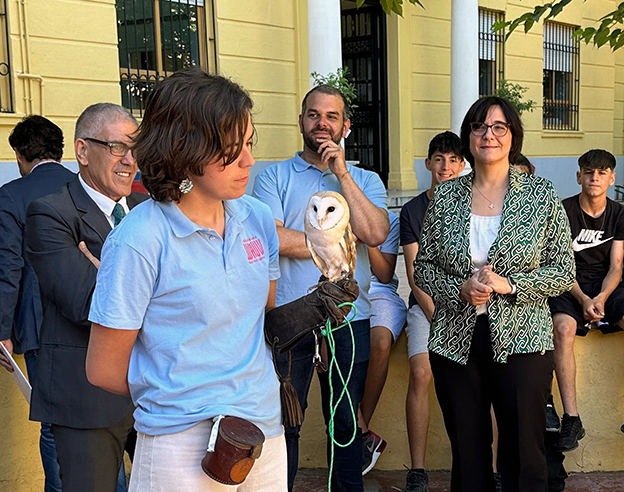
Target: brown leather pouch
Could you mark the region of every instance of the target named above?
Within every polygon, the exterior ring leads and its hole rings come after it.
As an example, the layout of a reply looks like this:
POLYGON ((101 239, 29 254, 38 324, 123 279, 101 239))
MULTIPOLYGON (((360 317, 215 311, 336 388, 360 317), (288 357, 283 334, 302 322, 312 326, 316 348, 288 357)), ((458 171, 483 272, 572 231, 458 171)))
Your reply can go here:
POLYGON ((261 430, 254 424, 242 418, 230 416, 220 417, 215 418, 208 451, 200 464, 202 469, 209 477, 218 482, 228 485, 237 485, 243 482, 251 470, 256 460, 260 457, 265 437, 261 430), (212 444, 215 448, 211 451, 212 444))

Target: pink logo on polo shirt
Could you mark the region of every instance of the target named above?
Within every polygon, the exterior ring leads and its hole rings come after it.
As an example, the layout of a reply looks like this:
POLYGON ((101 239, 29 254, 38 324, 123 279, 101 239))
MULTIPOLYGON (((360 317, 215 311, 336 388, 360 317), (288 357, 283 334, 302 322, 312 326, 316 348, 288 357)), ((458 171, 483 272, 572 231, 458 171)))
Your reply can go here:
POLYGON ((265 258, 265 252, 262 244, 260 240, 255 236, 247 239, 243 239, 243 245, 246 252, 249 263, 252 264, 262 260, 265 258))

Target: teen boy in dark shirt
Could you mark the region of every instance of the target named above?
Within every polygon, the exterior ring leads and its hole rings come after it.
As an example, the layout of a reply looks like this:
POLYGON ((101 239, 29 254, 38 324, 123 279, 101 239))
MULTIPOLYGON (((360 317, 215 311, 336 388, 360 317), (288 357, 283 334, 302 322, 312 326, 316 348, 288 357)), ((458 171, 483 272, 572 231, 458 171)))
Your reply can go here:
POLYGON ((615 183, 615 157, 605 150, 595 149, 587 152, 578 159, 580 169, 577 173, 577 181, 582 187, 581 193, 562 201, 570 221, 576 265, 576 283, 571 291, 549 300, 551 311, 553 316, 556 370, 557 378, 564 409, 560 434, 555 448, 560 451, 569 451, 578 447, 578 442, 585 434, 576 406, 576 368, 573 349, 575 334, 586 334, 587 328, 604 323, 618 331, 624 327, 624 286, 622 282, 622 265, 624 253, 624 207, 606 197, 608 188, 615 183))
POLYGON ((413 276, 414 270, 413 263, 416 256, 424 217, 435 187, 438 183, 457 177, 464 168, 465 163, 461 149, 461 142, 458 136, 448 131, 437 135, 431 140, 425 165, 431 173, 431 188, 411 200, 402 207, 400 218, 400 243, 403 247, 407 276, 411 290, 409 300, 409 309, 406 327, 410 368, 410 376, 406 402, 406 417, 411 459, 411 466, 407 475, 405 492, 426 492, 428 481, 424 466, 429 419, 429 386, 432 376, 428 351, 428 340, 434 305, 432 299, 414 284, 413 276))

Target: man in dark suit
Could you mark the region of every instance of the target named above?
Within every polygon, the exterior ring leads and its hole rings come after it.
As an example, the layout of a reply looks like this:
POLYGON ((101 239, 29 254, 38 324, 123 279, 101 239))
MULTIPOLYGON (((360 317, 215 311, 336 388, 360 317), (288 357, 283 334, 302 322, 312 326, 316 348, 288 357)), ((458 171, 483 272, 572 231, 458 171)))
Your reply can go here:
MULTIPOLYGON (((25 255, 25 227, 27 206, 34 200, 54 192, 77 176, 60 164, 63 152, 63 132, 56 124, 41 116, 33 115, 25 118, 16 125, 9 137, 9 142, 15 153, 21 177, 0 187, 0 307, 0 341, 10 353, 24 354, 29 378, 33 378, 36 371, 42 313, 38 282, 32 266, 25 255)), ((55 447, 49 423, 41 423, 40 450, 45 477, 45 492, 62 492, 55 447)), ((10 363, 0 354, 0 364, 12 373, 10 363)))
POLYGON ((74 147, 79 167, 79 176, 54 194, 32 202, 28 209, 26 238, 27 252, 39 279, 43 309, 38 375, 34 381, 30 416, 32 420, 51 422, 64 492, 114 492, 126 442, 133 425, 133 405, 129 398, 112 394, 91 385, 86 379, 85 362, 91 326, 87 318, 98 271, 94 265, 78 248, 82 242, 95 257, 99 257, 104 240, 113 227, 118 224, 129 209, 145 199, 144 195, 131 194, 132 182, 138 169, 130 150, 131 138, 137 127, 135 119, 123 108, 113 104, 104 103, 89 106, 77 120, 74 147))

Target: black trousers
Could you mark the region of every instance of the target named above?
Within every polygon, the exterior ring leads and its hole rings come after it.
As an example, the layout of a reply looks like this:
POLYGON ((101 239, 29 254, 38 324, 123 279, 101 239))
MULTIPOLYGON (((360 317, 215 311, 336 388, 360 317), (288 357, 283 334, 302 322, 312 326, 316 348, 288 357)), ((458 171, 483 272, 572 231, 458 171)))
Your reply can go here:
POLYGON ((446 428, 452 446, 452 469, 451 492, 495 492, 492 465, 492 425, 490 408, 493 404, 499 431, 497 462, 504 492, 548 492, 548 480, 544 441, 545 417, 545 406, 554 367, 552 352, 510 355, 506 364, 493 362, 487 315, 477 317, 468 365, 461 365, 445 357, 429 352, 436 392, 442 411, 446 428))
POLYGON ((107 428, 95 429, 80 429, 56 425, 52 424, 52 431, 57 451, 57 458, 59 463, 63 492, 116 492, 119 471, 123 457, 124 448, 127 448, 132 458, 134 449, 128 449, 127 445, 134 446, 135 440, 132 436, 128 442, 128 436, 133 433, 134 421, 131 410, 121 421, 107 428))

